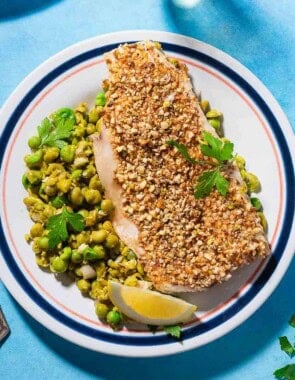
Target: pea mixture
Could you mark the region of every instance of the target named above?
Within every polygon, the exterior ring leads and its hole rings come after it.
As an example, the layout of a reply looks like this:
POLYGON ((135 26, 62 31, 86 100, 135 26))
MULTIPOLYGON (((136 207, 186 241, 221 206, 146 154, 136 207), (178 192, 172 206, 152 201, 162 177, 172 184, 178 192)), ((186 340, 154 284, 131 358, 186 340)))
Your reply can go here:
POLYGON ((24 202, 34 223, 26 237, 36 256, 36 262, 41 268, 45 268, 54 273, 66 273, 73 278, 79 290, 96 301, 95 310, 98 317, 115 328, 121 324, 123 316, 109 300, 107 286, 108 280, 116 280, 130 286, 137 286, 145 280, 144 272, 134 253, 120 241, 114 230, 110 220, 114 208, 111 200, 104 197, 104 191, 95 169, 92 142, 89 136, 99 130, 105 101, 103 92, 97 98, 95 107, 89 110, 84 102, 73 111, 67 108, 62 111, 74 116, 75 124, 72 132, 60 147, 45 145, 41 146, 40 136, 33 136, 27 141, 32 153, 24 158, 27 168, 22 181, 29 194, 24 198, 24 202), (69 214, 82 216, 83 224, 83 229, 77 232, 70 225, 67 239, 58 243, 53 249, 50 245, 50 221, 54 215, 60 215, 66 210, 69 214))
MULTIPOLYGON (((99 318, 117 330, 124 320, 124 315, 111 303, 108 293, 108 280, 118 281, 129 286, 151 287, 142 267, 133 251, 126 246, 115 233, 111 220, 114 207, 112 201, 105 197, 104 189, 96 172, 92 142, 89 136, 100 131, 101 119, 106 101, 104 91, 96 96, 96 105, 89 110, 84 102, 74 109, 64 108, 57 111, 48 118, 44 119, 38 129, 38 134, 29 138, 28 144, 32 152, 25 157, 26 171, 21 180, 28 193, 24 200, 31 219, 34 223, 25 238, 30 243, 35 254, 38 266, 53 273, 67 273, 75 282, 82 294, 95 300, 95 312, 99 318)), ((245 171, 245 160, 238 155, 235 160, 245 181, 249 193, 259 189, 259 182, 256 176, 245 171)), ((221 134, 222 113, 211 109, 207 100, 203 100, 201 106, 210 124, 221 134)), ((256 198, 252 198, 252 204, 261 211, 261 202, 256 198)), ((263 215, 260 211, 262 222, 266 223, 263 215)))

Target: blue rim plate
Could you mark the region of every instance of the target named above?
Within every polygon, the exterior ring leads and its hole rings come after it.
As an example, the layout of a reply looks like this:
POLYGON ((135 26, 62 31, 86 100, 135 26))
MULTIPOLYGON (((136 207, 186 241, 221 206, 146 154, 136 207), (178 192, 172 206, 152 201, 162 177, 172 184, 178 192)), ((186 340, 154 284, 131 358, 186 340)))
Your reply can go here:
POLYGON ((294 157, 295 147, 293 131, 277 102, 261 82, 241 64, 221 51, 194 39, 170 33, 153 31, 129 31, 104 35, 78 43, 64 50, 41 65, 22 82, 6 102, 1 111, 1 146, 6 148, 0 152, 1 176, 0 275, 5 285, 17 301, 35 318, 46 327, 68 340, 90 349, 117 355, 130 356, 157 356, 175 353, 203 345, 227 333, 244 321, 268 298, 283 276, 293 256, 295 243, 294 208, 294 157), (261 197, 269 224, 268 237, 272 247, 272 253, 269 259, 256 263, 236 272, 226 284, 219 285, 205 292, 187 297, 199 305, 199 310, 194 320, 184 327, 182 345, 160 331, 156 334, 133 327, 116 333, 96 320, 92 301, 80 297, 74 286, 63 286, 50 275, 39 270, 34 262, 34 256, 24 239, 24 234, 29 230, 30 222, 22 200, 25 194, 21 184, 21 175, 24 170, 23 157, 28 150, 26 141, 43 118, 59 107, 73 106, 82 101, 92 102, 102 80, 107 74, 102 55, 122 43, 149 39, 160 41, 167 54, 177 57, 187 64, 196 90, 201 92, 202 96, 209 99, 212 105, 223 111, 225 133, 235 144, 235 148, 246 157, 248 168, 259 176, 262 184, 261 197))

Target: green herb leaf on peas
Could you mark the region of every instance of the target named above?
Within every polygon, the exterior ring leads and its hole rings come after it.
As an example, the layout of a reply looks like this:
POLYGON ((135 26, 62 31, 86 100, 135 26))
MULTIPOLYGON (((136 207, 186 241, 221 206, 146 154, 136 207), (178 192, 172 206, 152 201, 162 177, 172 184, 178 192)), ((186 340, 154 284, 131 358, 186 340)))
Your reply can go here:
POLYGON ((176 148, 187 161, 193 164, 204 164, 216 167, 213 170, 207 171, 200 175, 197 181, 197 183, 194 189, 194 194, 195 198, 203 198, 210 194, 215 186, 221 195, 226 196, 229 188, 229 182, 222 173, 222 169, 226 166, 227 161, 233 159, 233 150, 234 146, 233 143, 219 139, 207 132, 204 132, 203 137, 205 144, 201 144, 201 151, 204 155, 215 159, 218 163, 207 161, 199 161, 191 157, 186 146, 173 140, 168 140, 167 144, 176 148))
POLYGON ((68 236, 68 228, 69 224, 76 232, 81 232, 85 228, 85 224, 83 218, 83 216, 78 213, 69 212, 64 206, 61 213, 50 217, 48 220, 46 227, 49 231, 48 237, 49 239, 49 248, 52 249, 56 247, 60 242, 67 240, 68 236))
POLYGON ((41 140, 39 147, 45 146, 53 146, 61 148, 67 144, 67 142, 63 140, 69 138, 74 128, 76 121, 74 113, 70 108, 61 108, 52 115, 52 121, 46 118, 42 121, 40 126, 38 126, 38 134, 41 140))

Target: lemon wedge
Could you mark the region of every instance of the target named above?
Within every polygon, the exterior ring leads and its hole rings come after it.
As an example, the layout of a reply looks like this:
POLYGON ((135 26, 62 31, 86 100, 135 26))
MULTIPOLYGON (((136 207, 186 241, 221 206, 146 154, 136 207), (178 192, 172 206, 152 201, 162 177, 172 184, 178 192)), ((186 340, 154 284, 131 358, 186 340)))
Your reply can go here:
POLYGON ((109 281, 108 287, 110 299, 116 307, 128 317, 133 320, 144 324, 164 326, 185 322, 191 318, 197 307, 185 301, 171 296, 154 291, 123 285, 117 282, 109 281))

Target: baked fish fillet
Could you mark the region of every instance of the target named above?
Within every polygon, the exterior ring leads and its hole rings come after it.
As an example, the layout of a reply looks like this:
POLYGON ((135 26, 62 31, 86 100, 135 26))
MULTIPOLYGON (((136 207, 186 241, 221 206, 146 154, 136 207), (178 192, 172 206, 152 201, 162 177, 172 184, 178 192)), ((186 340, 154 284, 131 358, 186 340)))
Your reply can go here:
POLYGON ((194 199, 193 189, 198 177, 212 166, 190 164, 174 149, 166 145, 171 138, 186 145, 192 157, 204 159, 199 148, 204 129, 216 136, 214 129, 208 123, 200 108, 185 66, 170 59, 159 48, 159 44, 148 41, 123 45, 104 56, 110 75, 101 134, 93 137, 97 171, 106 191, 106 195, 113 200, 116 208, 112 223, 118 235, 137 255, 150 279, 158 290, 169 293, 200 290, 228 279, 233 270, 258 258, 263 258, 269 254, 269 247, 258 215, 245 192, 245 185, 236 166, 232 163, 224 174, 230 182, 229 192, 225 198, 215 190, 203 199, 194 199))

